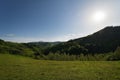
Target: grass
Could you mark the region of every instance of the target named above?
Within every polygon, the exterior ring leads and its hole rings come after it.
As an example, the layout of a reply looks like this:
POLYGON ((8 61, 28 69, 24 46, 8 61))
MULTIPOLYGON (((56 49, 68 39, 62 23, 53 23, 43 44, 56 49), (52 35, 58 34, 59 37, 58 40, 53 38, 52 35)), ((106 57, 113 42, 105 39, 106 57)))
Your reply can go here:
POLYGON ((58 61, 40 60, 35 60, 30 58, 19 56, 12 55, 6 54, 0 54, 0 80, 120 80, 120 61, 58 61))

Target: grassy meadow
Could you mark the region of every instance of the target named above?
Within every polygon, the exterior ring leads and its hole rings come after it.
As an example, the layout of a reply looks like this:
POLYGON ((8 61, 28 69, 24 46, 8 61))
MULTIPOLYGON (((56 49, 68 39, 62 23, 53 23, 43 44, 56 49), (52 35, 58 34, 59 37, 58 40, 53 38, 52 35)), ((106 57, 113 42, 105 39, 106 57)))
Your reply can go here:
POLYGON ((0 80, 120 80, 120 61, 58 61, 42 60, 38 60, 32 59, 28 57, 25 57, 16 55, 4 54, 0 54, 0 80))

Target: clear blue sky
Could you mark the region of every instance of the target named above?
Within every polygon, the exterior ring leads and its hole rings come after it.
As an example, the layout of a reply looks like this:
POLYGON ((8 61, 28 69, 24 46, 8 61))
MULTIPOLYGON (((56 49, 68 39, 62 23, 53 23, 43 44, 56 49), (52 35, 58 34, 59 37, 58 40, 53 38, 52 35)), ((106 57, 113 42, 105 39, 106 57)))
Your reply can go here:
POLYGON ((119 25, 120 23, 120 0, 0 0, 0 39, 3 39, 7 41, 21 42, 38 41, 67 41, 67 40, 76 38, 88 35, 98 30, 99 30, 108 25, 119 25), (105 22, 99 22, 97 23, 93 21, 91 17, 98 9, 99 12, 99 10, 103 11, 107 15, 106 20, 103 21, 105 22))

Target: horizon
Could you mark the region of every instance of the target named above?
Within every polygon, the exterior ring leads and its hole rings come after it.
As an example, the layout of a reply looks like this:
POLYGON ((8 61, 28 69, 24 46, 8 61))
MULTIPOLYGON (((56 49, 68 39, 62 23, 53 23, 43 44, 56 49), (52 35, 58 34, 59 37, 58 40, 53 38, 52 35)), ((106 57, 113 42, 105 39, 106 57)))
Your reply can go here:
POLYGON ((0 12, 1 10, 0 17, 0 39, 2 39, 6 41, 22 43, 31 42, 37 42, 42 41, 47 42, 66 41, 86 36, 98 31, 106 27, 107 26, 115 26, 120 25, 120 19, 119 21, 120 15, 119 17, 120 12, 119 7, 120 9, 120 0, 49 0, 23 0, 10 0, 12 1, 6 0, 1 0, 0 3, 0 12))
POLYGON ((95 33, 105 29, 106 28, 112 28, 110 27, 115 28, 120 27, 119 25, 117 26, 112 26, 114 25, 110 26, 107 26, 97 31, 92 33, 93 34, 89 34, 84 36, 71 39, 70 39, 66 41, 35 41, 25 42, 21 42, 9 41, 1 39, 2 40, 7 42, 20 43, 32 43, 36 42, 34 43, 39 42, 43 42, 48 43, 46 42, 50 43, 54 42, 52 43, 57 42, 66 42, 71 40, 75 40, 75 39, 87 37, 87 36, 95 34, 95 33))

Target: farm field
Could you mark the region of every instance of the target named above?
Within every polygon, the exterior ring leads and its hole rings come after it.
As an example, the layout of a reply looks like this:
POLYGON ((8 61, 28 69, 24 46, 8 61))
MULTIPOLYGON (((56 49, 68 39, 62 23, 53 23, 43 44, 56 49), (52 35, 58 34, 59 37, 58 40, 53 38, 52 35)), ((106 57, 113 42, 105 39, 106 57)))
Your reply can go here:
POLYGON ((16 55, 4 54, 0 54, 0 80, 120 80, 120 61, 59 61, 41 60, 37 60, 26 57, 16 55))

